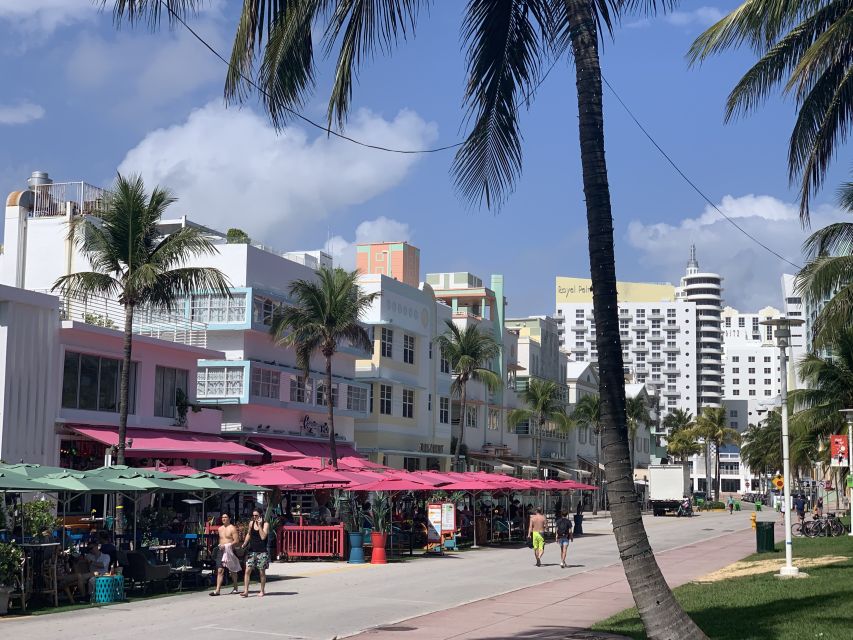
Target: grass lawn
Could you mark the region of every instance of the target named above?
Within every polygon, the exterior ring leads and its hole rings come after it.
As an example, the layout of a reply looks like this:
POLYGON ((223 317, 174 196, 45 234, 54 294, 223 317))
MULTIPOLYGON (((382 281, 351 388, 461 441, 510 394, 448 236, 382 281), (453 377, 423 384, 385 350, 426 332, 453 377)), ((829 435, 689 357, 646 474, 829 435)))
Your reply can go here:
MULTIPOLYGON (((809 578, 793 580, 780 580, 771 573, 735 578, 707 584, 690 583, 675 589, 675 596, 687 612, 710 638, 725 640, 749 640, 753 639, 794 640, 817 638, 824 640, 850 640, 853 635, 853 540, 847 535, 838 538, 794 539, 795 566, 797 557, 846 556, 847 560, 841 563, 808 569, 809 578)), ((636 608, 631 608, 597 624, 592 629, 625 635, 637 639, 646 639, 636 608)), ((784 558, 784 542, 776 545, 776 553, 753 554, 744 561, 784 558)))

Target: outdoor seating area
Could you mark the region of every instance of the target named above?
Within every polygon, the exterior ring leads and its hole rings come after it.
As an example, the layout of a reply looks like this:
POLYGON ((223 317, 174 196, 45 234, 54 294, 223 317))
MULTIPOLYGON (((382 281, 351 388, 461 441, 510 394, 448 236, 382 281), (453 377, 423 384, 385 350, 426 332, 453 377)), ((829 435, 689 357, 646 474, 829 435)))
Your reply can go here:
POLYGON ((245 531, 245 517, 259 507, 259 496, 273 532, 267 543, 270 557, 282 561, 314 559, 380 563, 417 552, 442 553, 462 547, 520 542, 526 537, 526 522, 533 505, 544 507, 553 522, 554 512, 572 507, 571 493, 594 490, 592 486, 572 481, 524 479, 482 472, 409 472, 387 468, 351 455, 338 461, 336 469, 321 458, 299 458, 263 465, 227 464, 204 472, 172 474, 159 468, 103 467, 83 472, 28 464, 0 465, 0 491, 3 495, 0 529, 0 583, 11 587, 8 604, 22 613, 33 606, 47 607, 84 602, 100 605, 124 600, 129 594, 143 595, 208 587, 215 581, 220 513, 232 513, 242 541, 245 531), (79 513, 80 503, 92 507, 85 516, 79 513))

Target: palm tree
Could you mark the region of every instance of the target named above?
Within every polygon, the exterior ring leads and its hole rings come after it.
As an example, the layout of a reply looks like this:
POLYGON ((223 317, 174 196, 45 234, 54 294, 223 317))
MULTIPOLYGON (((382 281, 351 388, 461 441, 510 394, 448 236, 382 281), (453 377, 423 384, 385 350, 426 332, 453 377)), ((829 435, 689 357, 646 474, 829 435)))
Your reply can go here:
POLYGON ((633 475, 636 436, 640 424, 648 426, 651 422, 651 418, 648 406, 645 399, 641 396, 635 396, 626 398, 626 411, 629 440, 629 449, 633 475))
POLYGON ((557 429, 565 432, 574 424, 566 413, 560 388, 555 382, 535 378, 531 378, 526 389, 519 396, 521 400, 527 407, 512 410, 508 416, 508 422, 513 427, 525 421, 532 427, 535 444, 535 452, 537 477, 541 476, 541 454, 542 432, 547 422, 553 423, 557 429))
POLYGON ((782 469, 782 441, 781 414, 774 410, 769 412, 762 422, 757 425, 750 425, 747 431, 742 435, 741 460, 754 472, 758 473, 762 489, 762 492, 766 491, 769 477, 782 469))
MULTIPOLYGON (((591 428, 595 439, 595 452, 594 485, 600 489, 600 461, 601 441, 600 436, 603 425, 601 417, 601 399, 599 394, 590 394, 579 399, 572 414, 572 419, 579 423, 584 424, 591 428)), ((596 495, 593 505, 593 514, 597 514, 600 496, 597 490, 596 495)))
POLYGON ((436 337, 435 341, 442 355, 449 363, 452 371, 453 381, 451 387, 452 393, 460 398, 460 428, 454 453, 457 466, 461 464, 461 455, 467 418, 467 386, 470 381, 480 382, 491 390, 501 385, 501 377, 487 367, 488 363, 499 355, 501 347, 490 332, 482 331, 476 324, 468 324, 463 330, 449 320, 445 320, 448 328, 445 333, 436 337))
POLYGON ((688 429, 692 427, 694 422, 694 418, 691 412, 678 408, 676 408, 663 418, 662 424, 668 436, 673 436, 680 431, 688 429))
POLYGON ((796 101, 798 115, 790 138, 788 159, 790 181, 800 180, 800 215, 805 224, 809 217, 809 201, 814 190, 819 188, 839 144, 843 143, 853 122, 853 101, 850 90, 853 74, 853 58, 846 53, 847 44, 853 39, 853 24, 850 19, 851 2, 843 0, 745 0, 742 4, 702 34, 692 45, 689 56, 694 64, 724 50, 747 44, 760 58, 739 81, 728 97, 726 119, 754 110, 776 86, 796 101))
MULTIPOLYGON (((679 606, 660 571, 640 517, 640 505, 629 468, 623 366, 619 335, 612 211, 605 154, 602 85, 599 51, 601 34, 612 34, 614 25, 629 14, 649 14, 675 6, 678 0, 468 0, 461 30, 468 49, 468 78, 465 95, 473 125, 452 166, 460 192, 470 200, 497 206, 507 197, 521 171, 522 152, 518 110, 531 99, 543 77, 543 62, 550 57, 571 56, 575 73, 580 149, 597 341, 605 463, 615 536, 626 574, 648 637, 689 639, 706 637, 679 606)), ((290 2, 246 0, 236 34, 226 86, 226 98, 239 101, 248 95, 257 56, 262 58, 256 79, 272 121, 279 126, 308 99, 314 82, 314 34, 322 31, 326 52, 339 50, 328 110, 328 121, 342 123, 350 109, 353 79, 362 63, 372 58, 377 48, 386 52, 413 31, 422 3, 417 0, 290 2)), ((152 18, 155 24, 166 8, 178 15, 198 6, 199 0, 163 0, 162 4, 142 0, 115 0, 116 18, 152 18)))
POLYGON ((696 421, 696 425, 692 430, 695 437, 700 438, 704 441, 705 450, 706 486, 709 498, 711 494, 711 477, 710 456, 713 449, 715 457, 716 482, 714 484, 714 497, 718 502, 720 493, 719 464, 719 449, 725 445, 740 442, 740 437, 737 431, 727 426, 727 411, 725 407, 714 408, 706 407, 696 421))
POLYGON ((689 430, 680 430, 668 439, 667 446, 667 451, 669 455, 681 462, 686 462, 689 457, 699 452, 701 449, 696 439, 689 430))
POLYGON ((93 216, 80 216, 73 219, 69 231, 69 237, 89 261, 94 270, 66 275, 57 279, 52 288, 63 295, 85 298, 94 295, 117 299, 124 309, 124 343, 120 387, 118 441, 116 449, 116 463, 125 464, 126 436, 130 372, 132 356, 134 310, 141 307, 159 310, 172 310, 179 299, 188 297, 194 292, 207 291, 230 297, 228 281, 218 269, 182 266, 195 256, 218 253, 216 247, 196 228, 186 227, 166 236, 161 235, 158 225, 167 208, 177 200, 168 190, 157 187, 148 195, 141 177, 119 175, 101 210, 93 216))
MULTIPOLYGON (((837 222, 812 233, 803 246, 809 260, 795 279, 797 288, 809 302, 821 308, 813 324, 814 347, 824 347, 853 323, 853 279, 850 275, 853 269, 853 222, 837 222)), ((841 207, 849 213, 853 213, 853 181, 842 185, 838 192, 838 200, 841 207)))
POLYGON ((296 366, 303 371, 303 379, 307 379, 310 369, 310 361, 313 354, 318 351, 326 361, 322 397, 327 408, 330 461, 333 468, 337 468, 336 436, 334 422, 334 408, 335 400, 332 383, 332 359, 342 342, 369 352, 373 346, 369 334, 360 323, 363 316, 372 304, 378 293, 363 294, 357 282, 359 275, 357 271, 347 271, 339 267, 331 269, 323 267, 318 270, 316 280, 294 280, 289 287, 289 292, 294 304, 275 309, 273 316, 270 331, 276 343, 293 348, 296 354, 296 366))

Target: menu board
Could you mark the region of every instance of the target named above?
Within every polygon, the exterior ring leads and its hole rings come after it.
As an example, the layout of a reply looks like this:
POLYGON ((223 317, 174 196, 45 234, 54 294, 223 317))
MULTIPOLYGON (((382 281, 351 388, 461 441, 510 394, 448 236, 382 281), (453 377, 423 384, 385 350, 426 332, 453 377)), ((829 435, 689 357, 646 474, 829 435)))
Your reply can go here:
POLYGON ((456 529, 456 512, 455 505, 450 502, 445 502, 441 504, 441 529, 442 533, 453 533, 456 529))
POLYGON ((440 542, 442 539, 442 503, 436 503, 434 504, 429 504, 427 509, 428 529, 428 542, 440 542))

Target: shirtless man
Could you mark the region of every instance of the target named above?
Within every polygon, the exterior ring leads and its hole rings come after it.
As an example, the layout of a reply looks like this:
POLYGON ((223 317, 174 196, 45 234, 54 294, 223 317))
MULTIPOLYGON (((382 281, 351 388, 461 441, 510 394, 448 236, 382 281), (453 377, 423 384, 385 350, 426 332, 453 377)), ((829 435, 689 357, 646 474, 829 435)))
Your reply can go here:
POLYGON ((541 558, 544 552, 544 547, 545 543, 543 534, 546 526, 546 520, 541 507, 537 507, 534 513, 530 517, 528 532, 528 538, 532 538, 532 543, 537 567, 541 566, 541 558))
POLYGON ((234 585, 231 593, 238 593, 238 574, 240 570, 240 562, 234 552, 234 547, 238 542, 239 535, 237 529, 231 522, 230 517, 226 512, 221 515, 221 525, 218 530, 219 538, 219 544, 216 555, 217 575, 215 590, 209 594, 213 596, 219 596, 224 578, 225 569, 229 570, 234 585))

